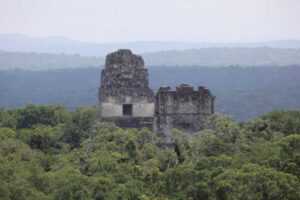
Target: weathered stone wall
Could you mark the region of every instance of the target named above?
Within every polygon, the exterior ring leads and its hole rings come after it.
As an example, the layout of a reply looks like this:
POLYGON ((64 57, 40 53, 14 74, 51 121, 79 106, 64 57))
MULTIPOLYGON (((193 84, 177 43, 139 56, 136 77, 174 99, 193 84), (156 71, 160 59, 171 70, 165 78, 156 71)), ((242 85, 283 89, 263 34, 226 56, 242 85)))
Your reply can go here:
POLYGON ((112 122, 119 127, 126 128, 149 128, 151 131, 153 128, 154 118, 152 117, 104 117, 106 118, 102 118, 102 120, 108 122, 112 122))
MULTIPOLYGON (((101 115, 102 118, 111 118, 118 119, 116 117, 129 119, 149 117, 154 117, 154 93, 149 87, 148 72, 144 65, 142 57, 134 54, 129 50, 119 50, 108 55, 107 54, 105 67, 102 71, 101 76, 101 85, 99 89, 99 96, 101 115), (132 114, 124 116, 124 104, 132 105, 132 114)), ((131 123, 134 124, 143 124, 141 123, 131 123)), ((134 119, 138 122, 140 120, 134 119)))
POLYGON ((102 120, 110 121, 121 127, 128 128, 137 128, 146 127, 151 128, 155 131, 162 134, 168 138, 173 128, 181 129, 192 133, 201 130, 208 116, 214 113, 214 97, 207 88, 199 87, 197 91, 191 86, 183 84, 178 87, 174 90, 168 87, 161 87, 155 97, 153 92, 149 87, 148 72, 144 65, 142 57, 134 54, 129 50, 119 50, 106 56, 106 63, 101 75, 101 85, 99 89, 99 96, 101 116, 102 120))
POLYGON ((207 119, 208 116, 214 113, 214 101, 215 97, 211 94, 209 90, 203 87, 199 87, 197 91, 191 86, 183 84, 177 87, 175 91, 168 87, 162 88, 159 89, 156 96, 155 115, 156 131, 163 133, 167 136, 170 134, 170 130, 173 128, 181 129, 187 132, 195 132, 200 130, 203 128, 203 124, 207 119))

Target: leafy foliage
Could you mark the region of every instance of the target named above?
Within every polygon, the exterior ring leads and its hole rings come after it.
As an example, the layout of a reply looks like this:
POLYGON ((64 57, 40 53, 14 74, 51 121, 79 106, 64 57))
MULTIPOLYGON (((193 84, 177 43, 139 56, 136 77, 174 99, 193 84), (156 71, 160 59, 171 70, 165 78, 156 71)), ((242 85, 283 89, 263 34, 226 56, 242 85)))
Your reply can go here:
POLYGON ((30 128, 34 126, 35 125, 41 125, 39 124, 45 125, 54 126, 60 123, 62 123, 66 122, 69 118, 69 116, 67 112, 63 107, 57 106, 41 106, 29 105, 22 109, 17 110, 21 113, 18 114, 17 124, 17 128, 30 128))
POLYGON ((73 112, 66 111, 63 107, 43 106, 31 105, 22 109, 0 111, 0 122, 0 199, 9 200, 29 200, 93 200, 181 200, 185 199, 196 200, 280 200, 284 199, 295 200, 300 199, 300 138, 299 125, 300 115, 298 111, 273 112, 245 123, 238 123, 225 116, 216 115, 212 116, 205 129, 191 136, 185 134, 178 130, 174 130, 172 138, 173 143, 167 147, 162 146, 162 139, 148 129, 121 129, 112 124, 97 121, 95 108, 81 108, 73 112))

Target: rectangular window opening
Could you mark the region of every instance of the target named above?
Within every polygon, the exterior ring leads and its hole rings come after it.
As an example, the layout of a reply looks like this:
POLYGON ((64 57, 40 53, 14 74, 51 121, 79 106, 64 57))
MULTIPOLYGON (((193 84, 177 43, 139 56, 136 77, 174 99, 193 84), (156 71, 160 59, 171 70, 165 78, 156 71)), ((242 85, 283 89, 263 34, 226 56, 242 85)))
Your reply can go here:
POLYGON ((133 107, 132 104, 123 104, 123 115, 126 116, 132 116, 133 111, 133 107))

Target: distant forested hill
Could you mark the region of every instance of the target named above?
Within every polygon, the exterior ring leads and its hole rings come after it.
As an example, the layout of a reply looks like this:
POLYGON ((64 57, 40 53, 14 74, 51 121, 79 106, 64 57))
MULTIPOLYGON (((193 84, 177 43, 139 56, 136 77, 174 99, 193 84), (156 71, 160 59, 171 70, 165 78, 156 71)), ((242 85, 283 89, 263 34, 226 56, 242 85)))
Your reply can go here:
POLYGON ((146 62, 152 65, 189 66, 218 66, 216 67, 225 66, 235 65, 244 66, 283 66, 296 64, 300 64, 300 49, 281 49, 267 48, 262 47, 258 48, 209 48, 195 49, 180 51, 170 51, 150 53, 144 54, 144 58, 146 62))
POLYGON ((246 48, 267 47, 271 48, 294 49, 300 49, 300 40, 282 40, 251 43, 222 43, 200 42, 189 42, 171 41, 167 42, 157 41, 144 41, 116 43, 106 43, 84 42, 62 37, 32 37, 21 34, 0 34, 0 44, 1 50, 16 52, 28 52, 45 53, 62 54, 60 53, 69 54, 76 54, 84 56, 97 56, 104 57, 106 54, 119 48, 128 48, 139 54, 144 53, 175 50, 201 49, 204 48, 246 48))
MULTIPOLYGON (((237 67, 216 68, 204 67, 167 67, 149 66, 150 80, 150 85, 155 90, 160 86, 164 85, 175 86, 181 83, 188 83, 195 86, 202 85, 209 87, 216 97, 216 111, 228 114, 239 120, 245 120, 276 109, 300 109, 300 66, 288 66, 280 68, 274 67, 251 67, 247 68, 237 67)), ((100 68, 81 68, 77 69, 68 69, 41 71, 8 70, 0 71, 0 107, 19 107, 29 103, 38 104, 62 104, 71 109, 81 106, 97 104, 97 93, 100 80, 100 68)))
MULTIPOLYGON (((155 65, 164 66, 201 66, 212 67, 235 66, 246 66, 244 67, 253 66, 282 66, 300 64, 300 49, 281 49, 265 48, 259 47, 261 48, 207 48, 190 50, 172 51, 165 51, 143 54, 147 66, 155 65)), ((95 67, 103 65, 104 61, 103 57, 86 57, 78 55, 56 54, 34 53, 10 52, 0 51, 0 69, 13 69, 17 68, 22 69, 33 69, 37 70, 44 69, 57 69, 68 68, 91 67, 95 67)))
POLYGON ((41 53, 34 53, 12 52, 0 51, 0 69, 28 69, 32 70, 51 69, 74 68, 83 67, 100 66, 103 62, 102 58, 92 57, 85 57, 78 55, 55 54, 41 53))

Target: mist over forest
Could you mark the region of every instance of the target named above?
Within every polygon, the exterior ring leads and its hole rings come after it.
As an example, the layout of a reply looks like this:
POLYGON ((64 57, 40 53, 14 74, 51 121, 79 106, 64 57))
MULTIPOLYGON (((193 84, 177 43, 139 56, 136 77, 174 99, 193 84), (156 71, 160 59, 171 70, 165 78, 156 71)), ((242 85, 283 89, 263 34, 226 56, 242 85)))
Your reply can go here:
MULTIPOLYGON (((146 66, 151 66, 155 65, 162 66, 172 66, 170 67, 179 66, 184 67, 188 66, 223 67, 233 66, 254 67, 264 66, 275 67, 283 67, 289 65, 300 65, 300 49, 277 49, 260 47, 258 48, 207 48, 199 49, 162 51, 142 54, 145 60, 146 66)), ((0 51, 0 69, 22 69, 39 70, 54 69, 75 68, 98 67, 104 64, 104 57, 92 57, 82 56, 78 54, 74 55, 62 54, 38 53, 10 52, 6 51, 0 51)))
POLYGON ((246 120, 274 110, 283 109, 300 109, 300 94, 299 90, 300 82, 300 41, 276 41, 257 43, 242 43, 238 44, 228 43, 195 43, 173 42, 141 42, 106 44, 86 43, 59 37, 41 38, 28 37, 23 35, 0 35, 0 40, 2 44, 0 52, 0 107, 14 108, 30 104, 61 104, 72 110, 80 106, 98 105, 97 93, 100 82, 100 73, 104 64, 105 54, 118 48, 132 48, 132 52, 140 52, 144 59, 146 66, 149 70, 150 87, 156 91, 160 86, 165 85, 174 87, 182 83, 187 83, 196 87, 200 85, 208 87, 217 98, 216 103, 216 111, 227 114, 240 121, 246 120))
POLYGON ((98 67, 104 64, 105 56, 109 53, 118 49, 126 48, 130 49, 134 52, 142 55, 147 66, 151 66, 155 65, 162 66, 193 66, 216 67, 239 66, 247 67, 272 66, 277 66, 300 65, 300 41, 294 40, 289 40, 252 43, 211 43, 165 42, 144 42, 112 43, 102 44, 82 42, 61 37, 36 38, 18 34, 0 34, 0 69, 26 69, 35 70, 56 69, 88 67, 98 67))
MULTIPOLYGON (((300 109, 300 66, 288 66, 280 68, 276 67, 251 67, 247 68, 239 67, 214 68, 208 67, 175 67, 149 66, 149 76, 151 88, 155 90, 164 85, 174 87, 182 83, 187 83, 196 87, 201 85, 209 88, 216 97, 216 112, 224 113, 231 116, 237 120, 247 120, 267 112, 284 109, 300 109)), ((92 68, 65 69, 40 71, 20 70, 4 70, 0 71, 0 107, 14 108, 23 106, 27 104, 61 104, 72 110, 80 106, 89 106, 98 104, 97 94, 100 83, 100 77, 101 67, 92 68)))

